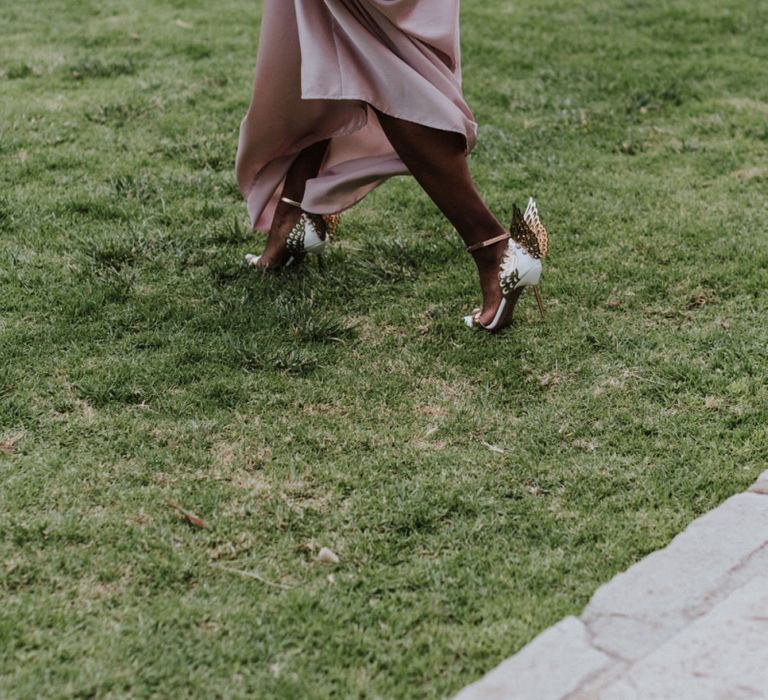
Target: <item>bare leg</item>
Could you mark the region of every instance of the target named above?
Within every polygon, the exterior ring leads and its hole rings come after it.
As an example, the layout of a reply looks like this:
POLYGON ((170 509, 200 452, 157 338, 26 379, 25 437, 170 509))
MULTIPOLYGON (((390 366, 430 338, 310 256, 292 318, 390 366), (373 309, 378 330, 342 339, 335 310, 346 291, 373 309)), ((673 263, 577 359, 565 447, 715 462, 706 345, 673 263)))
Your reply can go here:
MULTIPOLYGON (((280 267, 289 257, 285 247, 289 233, 301 215, 301 209, 280 201, 277 207, 265 248, 258 263, 258 267, 265 268, 280 267)), ((328 145, 328 139, 316 143, 304 149, 295 160, 287 174, 283 190, 282 196, 297 201, 301 201, 304 195, 307 180, 316 176, 322 164, 328 145)))
MULTIPOLYGON (((378 118, 392 146, 418 182, 454 227, 468 246, 503 234, 505 230, 481 199, 470 173, 464 151, 465 145, 464 140, 459 134, 435 129, 392 117, 377 111, 378 118)), ((483 299, 483 309, 480 319, 483 324, 491 321, 502 298, 497 276, 506 245, 504 241, 475 252, 473 256, 478 268, 483 299)))

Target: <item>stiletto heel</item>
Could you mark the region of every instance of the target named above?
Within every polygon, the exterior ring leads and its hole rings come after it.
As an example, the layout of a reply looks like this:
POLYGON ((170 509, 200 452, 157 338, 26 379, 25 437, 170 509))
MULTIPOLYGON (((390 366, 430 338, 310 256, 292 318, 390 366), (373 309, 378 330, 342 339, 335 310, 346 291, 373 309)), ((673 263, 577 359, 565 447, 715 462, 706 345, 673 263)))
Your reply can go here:
POLYGON ((465 317, 465 324, 471 328, 478 327, 490 332, 497 332, 510 324, 513 311, 519 297, 527 286, 533 287, 541 317, 544 318, 544 306, 538 286, 541 275, 542 266, 541 259, 548 253, 548 235, 539 218, 537 207, 534 199, 530 198, 524 214, 514 205, 510 232, 467 247, 467 251, 471 253, 507 239, 507 247, 498 272, 499 287, 502 294, 502 299, 494 317, 488 325, 480 322, 481 309, 475 309, 472 315, 465 317))
MULTIPOLYGON (((331 236, 335 234, 339 226, 340 218, 339 214, 329 215, 320 215, 302 212, 298 220, 289 233, 286 242, 286 250, 291 255, 281 267, 287 267, 308 254, 321 255, 327 246, 331 236)), ((250 266, 258 266, 261 256, 249 254, 245 256, 246 263, 250 266)), ((280 201, 295 207, 301 209, 301 203, 283 196, 280 201)))

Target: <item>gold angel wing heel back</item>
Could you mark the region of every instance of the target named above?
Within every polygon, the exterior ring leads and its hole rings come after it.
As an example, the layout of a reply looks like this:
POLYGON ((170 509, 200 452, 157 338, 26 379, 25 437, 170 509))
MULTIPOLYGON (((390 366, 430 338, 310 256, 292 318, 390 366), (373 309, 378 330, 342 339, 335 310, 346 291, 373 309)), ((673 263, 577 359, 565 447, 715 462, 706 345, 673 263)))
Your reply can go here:
MULTIPOLYGON (((531 197, 528 202, 525 213, 521 215, 519 210, 515 205, 513 213, 513 224, 521 237, 520 244, 531 256, 539 261, 547 255, 549 245, 548 232, 541 222, 535 200, 531 197)), ((533 289, 541 317, 545 317, 543 303, 538 284, 533 284, 533 289)), ((513 239, 517 234, 513 232, 513 239)))

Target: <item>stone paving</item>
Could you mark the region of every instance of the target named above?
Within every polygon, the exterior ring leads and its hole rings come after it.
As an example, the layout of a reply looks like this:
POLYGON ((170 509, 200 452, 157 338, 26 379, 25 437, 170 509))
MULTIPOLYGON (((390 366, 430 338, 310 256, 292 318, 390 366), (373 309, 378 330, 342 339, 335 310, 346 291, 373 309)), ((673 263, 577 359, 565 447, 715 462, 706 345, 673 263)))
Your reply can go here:
POLYGON ((579 618, 568 617, 541 634, 522 650, 457 695, 455 700, 519 699, 524 700, 768 700, 768 474, 766 470, 748 492, 734 496, 713 511, 695 521, 665 548, 652 554, 598 589, 579 618))

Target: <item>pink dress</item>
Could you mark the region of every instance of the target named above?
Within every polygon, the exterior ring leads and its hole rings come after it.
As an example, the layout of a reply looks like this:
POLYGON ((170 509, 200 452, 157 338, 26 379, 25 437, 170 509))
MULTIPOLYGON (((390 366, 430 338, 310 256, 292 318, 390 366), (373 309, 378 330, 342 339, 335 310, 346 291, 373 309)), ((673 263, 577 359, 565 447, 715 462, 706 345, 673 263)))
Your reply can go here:
POLYGON ((237 180, 255 229, 266 230, 270 227, 286 174, 299 151, 320 140, 332 139, 319 175, 308 182, 302 206, 307 211, 319 214, 336 213, 352 206, 388 177, 408 173, 382 131, 372 106, 383 113, 416 123, 462 134, 470 151, 476 140, 476 125, 462 94, 459 41, 459 0, 264 0, 263 14, 252 101, 241 125, 236 165, 237 180))

